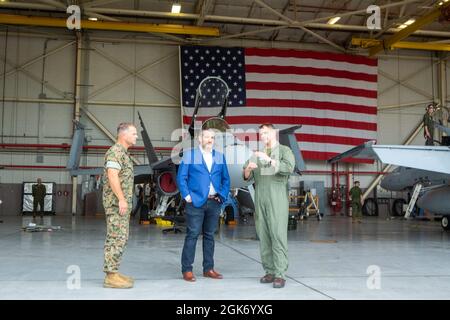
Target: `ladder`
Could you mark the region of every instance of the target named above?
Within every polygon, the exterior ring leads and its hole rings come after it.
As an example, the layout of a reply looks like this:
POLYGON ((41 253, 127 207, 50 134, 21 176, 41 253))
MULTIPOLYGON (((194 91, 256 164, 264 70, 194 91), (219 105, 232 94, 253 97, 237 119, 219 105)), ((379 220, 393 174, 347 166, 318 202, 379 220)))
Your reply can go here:
POLYGON ((417 200, 419 195, 422 188, 423 187, 421 183, 419 183, 415 185, 415 186, 412 197, 409 203, 405 213, 404 218, 407 219, 409 218, 417 200))
POLYGON ((311 203, 307 206, 306 211, 306 216, 309 216, 313 211, 316 215, 319 222, 322 218, 322 216, 321 216, 318 204, 318 196, 313 196, 311 192, 307 192, 306 197, 308 197, 310 199, 311 203))

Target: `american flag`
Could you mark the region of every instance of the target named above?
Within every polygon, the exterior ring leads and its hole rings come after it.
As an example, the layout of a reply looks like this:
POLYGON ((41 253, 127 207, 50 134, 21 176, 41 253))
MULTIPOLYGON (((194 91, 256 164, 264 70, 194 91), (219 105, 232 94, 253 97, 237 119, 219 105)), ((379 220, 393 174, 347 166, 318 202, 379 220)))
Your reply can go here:
MULTIPOLYGON (((359 56, 330 53, 292 50, 190 46, 180 46, 182 94, 183 122, 185 126, 190 124, 195 102, 195 92, 200 82, 207 76, 217 76, 225 80, 231 90, 226 120, 232 128, 247 129, 257 129, 260 123, 273 123, 279 129, 301 124, 302 128, 297 131, 296 137, 304 158, 314 160, 326 160, 368 140, 376 140, 377 134, 377 60, 359 56)), ((218 114, 221 106, 211 100, 207 109, 202 111, 202 115, 209 116, 218 114)))

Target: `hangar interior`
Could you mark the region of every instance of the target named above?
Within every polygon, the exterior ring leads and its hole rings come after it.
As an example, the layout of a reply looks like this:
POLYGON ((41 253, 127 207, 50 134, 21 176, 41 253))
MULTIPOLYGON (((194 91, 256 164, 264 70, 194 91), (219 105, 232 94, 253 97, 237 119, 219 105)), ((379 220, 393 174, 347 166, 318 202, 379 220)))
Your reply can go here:
MULTIPOLYGON (((424 108, 432 102, 436 107, 432 119, 443 126, 434 128, 435 145, 444 153, 450 144, 445 131, 448 122, 450 1, 337 0, 78 0, 1 0, 0 5, 0 226, 0 260, 0 299, 417 299, 449 299, 450 289, 448 216, 450 205, 447 190, 449 169, 434 171, 435 161, 444 163, 428 149, 418 157, 410 157, 423 171, 406 189, 389 190, 378 185, 394 168, 380 161, 354 161, 330 163, 326 160, 365 142, 375 140, 378 145, 424 146, 424 108), (226 209, 216 234, 215 265, 225 275, 221 281, 199 277, 196 283, 184 282, 179 268, 185 233, 162 232, 164 226, 138 214, 130 219, 130 236, 121 268, 136 279, 135 288, 128 290, 103 289, 102 262, 106 228, 101 196, 102 174, 72 176, 67 168, 77 122, 83 125, 85 135, 77 169, 103 168, 105 151, 115 142, 117 124, 132 121, 138 130, 138 142, 130 151, 134 164, 151 165, 141 134, 140 115, 159 159, 170 156, 180 140, 179 128, 185 127, 190 115, 183 95, 185 89, 183 59, 197 59, 183 53, 184 48, 232 48, 245 53, 247 107, 255 84, 250 63, 253 51, 272 53, 323 57, 327 63, 318 68, 305 57, 299 72, 311 73, 309 78, 300 73, 301 91, 312 100, 321 95, 315 107, 271 108, 263 119, 283 128, 293 125, 303 125, 296 134, 307 167, 289 179, 290 201, 288 241, 289 259, 286 287, 278 291, 257 282, 263 272, 252 210, 226 209), (355 181, 360 181, 366 203, 363 209, 363 224, 352 223, 349 191, 355 181), (47 186, 45 217, 33 219, 31 189, 39 177, 47 186), (373 112, 338 112, 330 106, 337 95, 341 107, 359 101, 367 107, 373 102, 373 112), (334 79, 328 75, 334 63, 333 71, 347 82, 348 88, 332 89, 334 79), (410 200, 416 194, 424 204, 424 209, 412 203, 408 219, 404 218, 410 200), (427 188, 444 185, 442 193, 433 198, 427 188), (353 72, 343 70, 351 60, 366 59, 353 65, 353 72), (181 6, 181 13, 171 13, 174 4, 181 6), (81 18, 80 29, 76 27, 77 11, 81 18), (38 233, 34 227, 33 223, 44 226, 38 233), (298 198, 305 193, 307 203, 298 198)), ((239 126, 236 102, 230 97, 228 113, 235 128, 239 126)), ((200 236, 194 270, 200 275, 202 255, 200 236)), ((252 109, 241 118, 258 116, 252 109)), ((280 78, 266 71, 274 84, 280 78)), ((394 181, 408 176, 409 172, 402 172, 394 181)), ((257 123, 248 122, 247 127, 259 128, 257 123)), ((293 93, 277 86, 279 92, 293 93)))

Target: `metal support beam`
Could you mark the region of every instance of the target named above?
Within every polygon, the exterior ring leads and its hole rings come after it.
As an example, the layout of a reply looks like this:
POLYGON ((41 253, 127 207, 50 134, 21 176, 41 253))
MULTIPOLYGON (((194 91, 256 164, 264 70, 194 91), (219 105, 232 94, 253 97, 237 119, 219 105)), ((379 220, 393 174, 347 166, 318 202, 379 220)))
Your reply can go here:
POLYGON ((393 109, 408 107, 414 107, 419 105, 423 106, 429 103, 433 102, 432 98, 428 100, 425 100, 409 102, 407 103, 390 105, 380 106, 377 108, 378 112, 386 110, 393 109))
POLYGON ((279 12, 269 6, 261 0, 253 0, 261 6, 267 9, 273 13, 289 23, 290 23, 291 27, 298 28, 318 39, 323 42, 328 44, 338 50, 342 52, 346 52, 345 48, 344 48, 325 38, 321 36, 306 28, 297 21, 291 19, 279 12))
MULTIPOLYGON (((389 49, 393 50, 394 49, 412 49, 417 50, 438 51, 450 51, 450 44, 446 43, 434 42, 413 42, 401 41, 392 45, 389 49)), ((383 45, 383 41, 381 40, 362 38, 352 38, 352 45, 357 46, 364 48, 369 48, 378 46, 383 45)))
POLYGON ((202 26, 205 20, 205 16, 207 13, 209 9, 212 2, 212 0, 198 0, 198 2, 196 8, 196 12, 199 16, 199 17, 195 23, 198 26, 202 26))
MULTIPOLYGON (((430 67, 429 65, 426 65, 405 77, 404 79, 400 80, 394 80, 398 83, 396 84, 404 85, 408 85, 408 80, 412 78, 423 71, 429 69, 430 67)), ((393 88, 395 87, 393 86, 391 86, 378 93, 378 97, 382 95, 393 88)), ((439 63, 439 59, 438 61, 433 61, 431 67, 432 69, 433 67, 439 63)), ((433 96, 434 92, 430 95, 433 96)), ((414 87, 409 88, 412 89, 416 87, 414 87)))
POLYGON ((42 80, 28 71, 24 69, 21 69, 20 66, 16 65, 11 61, 9 59, 5 59, 4 55, 0 55, 0 60, 4 60, 7 64, 25 75, 29 78, 42 85, 46 88, 59 96, 64 98, 66 97, 65 93, 53 86, 46 82, 42 82, 42 80))
MULTIPOLYGON (((179 109, 180 106, 179 103, 172 103, 174 104, 166 103, 140 102, 124 102, 114 101, 97 100, 93 101, 86 101, 82 104, 86 105, 101 106, 109 107, 107 106, 128 107, 140 107, 163 108, 174 108, 179 109)), ((42 103, 49 104, 61 104, 74 105, 74 100, 64 99, 47 99, 19 98, 5 97, 4 100, 6 102, 29 103, 34 104, 42 103)))
POLYGON ((95 18, 106 21, 115 21, 117 22, 122 20, 116 18, 110 17, 97 13, 87 10, 85 10, 84 13, 89 16, 95 18))
POLYGON ((51 6, 62 9, 67 9, 67 6, 60 2, 55 0, 39 0, 37 1, 48 5, 51 6))
POLYGON ((369 55, 372 56, 376 55, 379 52, 392 47, 396 43, 407 37, 424 26, 432 22, 438 18, 441 14, 441 10, 449 6, 450 2, 447 2, 442 5, 437 7, 427 14, 423 16, 418 19, 413 23, 395 34, 387 39, 383 40, 382 44, 377 45, 369 50, 369 55))
MULTIPOLYGON (((6 72, 6 76, 8 76, 20 70, 20 71, 29 66, 43 59, 44 58, 62 50, 67 47, 70 46, 75 43, 75 41, 71 41, 52 50, 46 53, 36 57, 21 65, 13 69, 6 72)), ((0 77, 3 77, 3 73, 2 75, 1 74, 0 77)))
MULTIPOLYGON (((114 135, 100 122, 90 111, 83 107, 80 107, 81 111, 101 130, 111 141, 115 143, 116 141, 116 136, 114 135)), ((131 160, 135 163, 134 164, 140 165, 140 161, 134 157, 130 156, 131 160)))
POLYGON ((103 6, 101 5, 109 4, 121 1, 123 0, 95 0, 88 2, 82 4, 83 8, 90 8, 98 6, 103 6))
MULTIPOLYGON (((192 35, 215 36, 219 36, 219 29, 211 27, 203 27, 183 25, 157 24, 122 22, 114 22, 82 20, 81 25, 82 29, 121 31, 140 32, 149 33, 167 33, 192 35)), ((28 25, 54 27, 67 28, 66 23, 66 19, 58 18, 53 18, 33 16, 24 16, 18 15, 0 14, 0 23, 4 24, 19 25, 28 25)))
POLYGON ((393 76, 381 70, 378 70, 378 73, 383 76, 415 92, 422 95, 423 96, 430 99, 433 99, 433 95, 428 93, 423 90, 416 87, 406 82, 399 80, 398 80, 393 76))
MULTIPOLYGON (((183 13, 175 15, 168 12, 163 12, 140 10, 121 9, 89 7, 90 12, 100 13, 98 14, 117 15, 166 19, 199 20, 199 14, 189 14, 183 13)), ((289 29, 291 24, 283 20, 278 20, 262 19, 246 17, 242 17, 220 16, 212 14, 213 15, 205 15, 205 21, 220 23, 228 23, 248 25, 275 26, 284 26, 289 29)), ((369 31, 365 25, 347 25, 337 24, 331 25, 324 23, 314 23, 317 21, 327 20, 334 16, 329 17, 321 18, 316 17, 312 20, 303 22, 304 26, 309 29, 314 29, 338 31, 353 32, 361 32, 368 33, 369 31)), ((63 10, 48 5, 31 3, 5 2, 0 2, 0 8, 11 8, 27 10, 34 9, 34 10, 63 11, 63 10)), ((414 32, 414 36, 427 37, 431 37, 450 38, 450 32, 427 30, 419 30, 414 32)), ((367 13, 363 10, 354 11, 338 15, 347 17, 359 13, 367 13)), ((398 2, 380 6, 381 9, 402 5, 404 2, 398 2)), ((391 34, 402 30, 397 28, 390 28, 385 32, 391 34)), ((408 0, 406 3, 420 2, 420 0, 408 0)), ((84 8, 89 6, 85 3, 84 8)))
MULTIPOLYGON (((273 32, 269 39, 272 41, 276 41, 276 39, 278 36, 280 32, 280 30, 278 30, 273 32)), ((287 1, 282 11, 282 15, 285 15, 290 5, 291 0, 287 0, 287 1)), ((297 20, 297 13, 295 9, 295 15, 294 20, 297 20)), ((251 6, 250 11, 251 13, 251 9, 252 9, 255 2, 252 2, 252 6, 251 6)), ((294 5, 296 10, 295 1, 296 0, 294 0, 294 5)))
MULTIPOLYGON (((364 193, 363 194, 363 199, 366 199, 367 197, 370 193, 378 184, 386 173, 390 171, 392 165, 388 165, 383 168, 382 173, 375 178, 364 193)), ((423 122, 424 121, 420 120, 419 123, 416 128, 408 138, 404 141, 403 145, 407 145, 411 144, 411 143, 421 131, 423 127, 423 122)))
MULTIPOLYGON (((76 39, 75 64, 75 73, 74 96, 74 117, 73 117, 76 121, 80 121, 81 96, 81 77, 82 63, 81 59, 82 55, 82 36, 81 32, 77 32, 76 35, 77 41, 76 39)), ((77 176, 72 176, 72 216, 76 215, 77 207, 77 190, 78 180, 77 176)), ((75 132, 75 125, 73 125, 73 132, 75 132)))
POLYGON ((178 53, 171 54, 164 57, 156 61, 151 62, 145 65, 140 69, 135 71, 129 68, 125 65, 116 59, 111 57, 104 52, 97 48, 96 48, 94 52, 98 53, 98 54, 120 67, 129 73, 127 75, 89 94, 89 98, 92 98, 105 91, 121 83, 131 77, 135 76, 139 78, 152 87, 156 88, 158 90, 176 101, 179 100, 177 96, 171 93, 152 81, 144 77, 141 73, 148 69, 153 67, 177 55, 178 53))

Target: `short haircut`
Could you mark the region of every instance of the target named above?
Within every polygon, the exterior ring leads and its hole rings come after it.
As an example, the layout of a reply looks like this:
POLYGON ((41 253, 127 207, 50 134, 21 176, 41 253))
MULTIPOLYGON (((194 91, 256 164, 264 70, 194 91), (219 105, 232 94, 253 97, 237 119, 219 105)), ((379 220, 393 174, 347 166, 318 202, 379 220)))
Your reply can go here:
POLYGON ((262 129, 264 127, 272 129, 275 129, 275 126, 271 123, 264 123, 260 125, 259 128, 260 129, 262 129))
POLYGON ((124 123, 120 123, 117 128, 117 135, 118 135, 122 132, 126 131, 127 130, 131 127, 135 127, 136 126, 132 123, 128 122, 122 122, 124 123))
POLYGON ((431 103, 427 105, 426 109, 430 109, 428 108, 432 107, 434 108, 435 107, 434 104, 435 103, 431 103))
POLYGON ((358 183, 359 185, 360 181, 354 181, 354 184, 357 184, 358 183))

